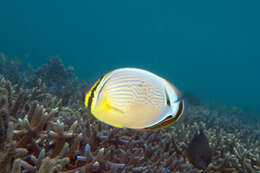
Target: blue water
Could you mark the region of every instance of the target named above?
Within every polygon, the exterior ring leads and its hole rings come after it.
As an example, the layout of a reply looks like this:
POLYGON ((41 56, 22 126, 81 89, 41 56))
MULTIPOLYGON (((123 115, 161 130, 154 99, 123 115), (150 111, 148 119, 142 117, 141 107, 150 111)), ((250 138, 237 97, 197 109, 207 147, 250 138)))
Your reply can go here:
POLYGON ((18 0, 0 2, 0 51, 10 56, 16 56, 25 61, 30 61, 36 65, 43 64, 48 56, 60 56, 65 64, 73 66, 77 75, 86 80, 93 80, 101 74, 115 68, 128 66, 144 68, 160 75, 168 79, 182 91, 190 91, 202 98, 212 101, 239 106, 260 111, 259 93, 260 85, 260 32, 259 11, 260 1, 224 0, 213 1, 203 0, 199 1, 189 0, 180 1, 168 0, 161 1, 149 0, 91 0, 78 1, 60 0, 46 0, 42 1, 30 0, 23 1, 18 0))

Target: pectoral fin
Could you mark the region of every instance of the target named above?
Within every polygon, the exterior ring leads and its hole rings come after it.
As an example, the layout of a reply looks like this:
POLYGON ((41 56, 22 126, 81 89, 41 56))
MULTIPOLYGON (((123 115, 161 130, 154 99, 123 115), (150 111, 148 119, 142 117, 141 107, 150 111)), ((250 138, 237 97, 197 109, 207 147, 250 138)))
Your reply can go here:
POLYGON ((113 110, 121 113, 125 113, 123 111, 111 105, 109 100, 110 99, 106 98, 103 104, 103 106, 106 111, 110 111, 113 110))

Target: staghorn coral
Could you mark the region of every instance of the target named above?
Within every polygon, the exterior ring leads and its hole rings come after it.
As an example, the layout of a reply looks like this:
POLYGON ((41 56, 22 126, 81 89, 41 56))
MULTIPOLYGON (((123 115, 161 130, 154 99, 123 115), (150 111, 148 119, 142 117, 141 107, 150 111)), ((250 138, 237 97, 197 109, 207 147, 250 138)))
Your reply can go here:
POLYGON ((76 97, 78 97, 85 88, 85 84, 81 83, 79 83, 78 79, 74 77, 74 71, 73 67, 71 67, 65 68, 65 67, 60 58, 56 57, 50 57, 52 58, 48 58, 47 63, 35 70, 34 71, 32 75, 27 78, 31 78, 26 84, 27 87, 31 88, 36 86, 38 80, 41 80, 41 84, 42 82, 46 87, 50 93, 62 99, 61 102, 62 105, 72 104, 76 102, 75 96, 76 97))
POLYGON ((41 88, 41 91, 45 93, 50 93, 55 96, 60 98, 60 105, 67 105, 69 104, 77 107, 81 100, 77 99, 84 93, 89 86, 89 84, 83 82, 79 82, 77 78, 74 75, 74 69, 71 67, 66 68, 59 57, 52 57, 48 58, 47 63, 42 66, 37 68, 33 68, 30 64, 24 65, 17 59, 7 57, 4 53, 0 53, 0 79, 5 78, 9 80, 17 88, 31 89, 36 88, 41 88))
POLYGON ((71 81, 73 78, 73 69, 74 68, 70 67, 67 69, 64 68, 64 66, 61 61, 62 60, 57 57, 50 57, 52 58, 48 58, 48 60, 46 64, 36 70, 35 75, 43 80, 43 82, 48 86, 57 87, 63 87, 65 84, 66 86, 67 81, 71 81))
POLYGON ((4 149, 4 144, 7 138, 8 126, 8 111, 7 113, 8 107, 7 108, 8 103, 8 99, 6 93, 8 92, 4 89, 0 89, 0 150, 4 149))
MULTIPOLYGON (((217 112, 217 109, 213 110, 203 108, 205 107, 192 106, 190 104, 185 113, 186 114, 190 114, 190 119, 183 118, 181 121, 184 123, 186 122, 191 123, 188 128, 190 132, 195 132, 202 128, 206 135, 208 136, 210 145, 213 150, 213 157, 211 162, 208 166, 204 171, 205 172, 255 172, 259 171, 259 167, 255 161, 257 157, 257 154, 254 155, 250 154, 246 154, 247 152, 251 153, 252 148, 257 149, 259 138, 252 140, 250 145, 246 143, 242 144, 243 138, 243 133, 246 131, 250 131, 251 133, 249 137, 256 132, 250 127, 259 128, 259 124, 250 122, 250 126, 244 121, 240 121, 242 120, 237 117, 234 121, 234 117, 229 115, 224 112, 217 112), (246 146, 241 154, 241 149, 238 148, 242 146, 246 146), (240 151, 239 156, 235 151, 240 151), (238 129, 237 124, 241 125, 238 129), (191 122, 191 120, 195 120, 195 122, 191 122), (230 130, 231 127, 234 130, 230 130)), ((187 133, 184 129, 186 128, 184 124, 180 124, 181 127, 179 127, 179 122, 177 125, 178 130, 175 139, 187 139, 191 138, 191 133, 187 133)), ((184 142, 182 147, 186 148, 188 143, 184 142)), ((259 153, 258 149, 255 153, 259 153)))
POLYGON ((4 147, 4 144, 7 139, 8 125, 8 112, 7 114, 6 110, 2 109, 0 109, 0 149, 1 151, 4 147))
MULTIPOLYGON (((250 113, 237 108, 220 105, 211 106, 207 103, 191 98, 191 102, 186 104, 186 108, 183 116, 176 124, 164 129, 147 132, 113 128, 95 120, 81 104, 80 92, 70 93, 67 102, 63 94, 54 95, 52 86, 57 84, 46 85, 48 78, 42 79, 38 77, 30 88, 25 83, 11 83, 2 76, 0 82, 0 112, 2 112, 0 119, 1 148, 0 155, 0 173, 11 172, 15 173, 48 172, 61 172, 68 173, 77 172, 82 173, 87 172, 100 173, 104 172, 163 173, 174 172, 187 173, 203 172, 207 173, 216 172, 231 172, 248 173, 260 171, 260 129, 259 120, 256 118, 251 121, 246 118, 250 113), (209 146, 212 150, 212 159, 208 166, 203 169, 197 169, 188 159, 187 151, 194 135, 202 129, 209 142, 209 146)), ((81 89, 81 83, 69 87, 81 89)), ((48 69, 50 65, 45 65, 43 69, 48 69)), ((62 79, 70 81, 69 77, 62 79)))
POLYGON ((170 138, 166 135, 163 138, 159 131, 155 132, 138 132, 126 129, 115 129, 97 122, 87 114, 84 108, 76 111, 71 108, 58 105, 46 104, 47 100, 41 99, 37 100, 35 96, 35 88, 29 91, 21 89, 17 91, 5 80, 0 83, 2 88, 7 88, 11 93, 6 92, 6 95, 10 95, 11 100, 13 100, 8 109, 9 115, 13 124, 12 133, 8 135, 12 142, 5 145, 8 150, 0 159, 0 165, 5 165, 1 171, 4 172, 46 172, 46 165, 49 167, 48 171, 75 172, 73 171, 86 172, 149 172, 152 170, 162 172, 184 170, 192 172, 196 170, 183 156, 179 155, 173 150, 169 150, 171 146, 170 138), (46 109, 44 105, 51 105, 54 107, 46 109), (16 154, 23 150, 22 154, 16 154), (24 99, 20 99, 22 94, 24 99), (164 138, 164 142, 160 141, 164 138))
MULTIPOLYGON (((21 60, 20 62, 17 58, 10 58, 6 55, 5 54, 0 52, 0 76, 4 77, 11 81, 13 83, 22 83, 22 74, 23 74, 25 70, 22 66, 21 60)), ((1 80, 1 77, 0 78, 1 80)))

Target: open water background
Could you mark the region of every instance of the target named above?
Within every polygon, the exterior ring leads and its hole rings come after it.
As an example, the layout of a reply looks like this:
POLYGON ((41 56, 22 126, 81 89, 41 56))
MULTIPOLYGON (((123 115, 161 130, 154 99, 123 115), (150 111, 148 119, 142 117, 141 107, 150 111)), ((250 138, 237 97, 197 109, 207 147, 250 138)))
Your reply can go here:
POLYGON ((226 104, 236 105, 249 109, 260 111, 260 67, 260 1, 224 0, 213 1, 203 0, 198 1, 190 0, 179 1, 169 0, 160 1, 156 0, 79 0, 75 1, 63 0, 47 0, 43 1, 29 0, 12 0, 8 1, 0 1, 0 51, 12 57, 16 56, 24 62, 30 62, 36 66, 45 63, 48 56, 60 56, 65 64, 73 66, 77 75, 82 79, 92 81, 105 72, 121 67, 137 67, 146 69, 166 78, 173 83, 182 91, 190 91, 201 98, 226 104))

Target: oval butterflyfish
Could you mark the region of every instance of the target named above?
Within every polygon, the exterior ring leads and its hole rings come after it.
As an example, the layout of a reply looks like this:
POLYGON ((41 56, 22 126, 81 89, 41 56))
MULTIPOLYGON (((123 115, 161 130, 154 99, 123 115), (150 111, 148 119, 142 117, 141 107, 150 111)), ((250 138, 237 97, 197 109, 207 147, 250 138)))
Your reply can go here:
POLYGON ((141 129, 147 130, 158 129, 162 127, 165 127, 178 120, 182 115, 184 108, 184 102, 178 89, 166 80, 146 70, 135 68, 119 68, 105 74, 97 80, 85 95, 85 106, 90 109, 91 114, 99 120, 114 127, 122 128, 141 129))

